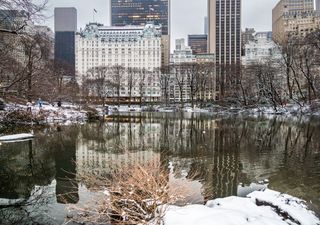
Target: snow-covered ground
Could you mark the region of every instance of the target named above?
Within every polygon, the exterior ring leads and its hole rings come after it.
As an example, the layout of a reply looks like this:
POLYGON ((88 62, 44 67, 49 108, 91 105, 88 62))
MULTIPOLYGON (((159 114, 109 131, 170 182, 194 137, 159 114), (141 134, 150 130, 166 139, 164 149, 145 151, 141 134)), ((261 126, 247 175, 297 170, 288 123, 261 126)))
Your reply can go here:
MULTIPOLYGON (((278 107, 277 110, 269 106, 259 106, 250 108, 240 107, 224 107, 216 105, 212 105, 211 107, 203 108, 186 106, 180 110, 178 104, 175 106, 165 107, 158 105, 141 107, 137 105, 133 105, 129 108, 126 104, 119 107, 116 105, 109 105, 109 114, 117 113, 138 112, 151 110, 149 111, 168 112, 173 112, 180 111, 186 114, 193 113, 204 113, 210 115, 217 116, 240 115, 255 117, 262 116, 268 117, 279 116, 287 118, 293 118, 303 116, 307 117, 314 116, 320 117, 320 105, 319 108, 307 105, 301 107, 297 104, 288 104, 282 107, 278 107)), ((44 104, 41 109, 37 106, 32 106, 32 112, 33 116, 37 116, 41 113, 44 117, 44 123, 62 123, 66 124, 75 123, 81 123, 87 121, 87 112, 78 105, 70 104, 63 104, 62 107, 53 106, 48 104, 44 104)), ((20 110, 27 111, 27 106, 23 105, 8 103, 5 112, 0 111, 0 122, 5 113, 15 110, 20 110)), ((91 107, 97 111, 98 115, 103 116, 105 112, 102 106, 92 105, 91 107)))
POLYGON ((320 225, 320 220, 312 211, 308 210, 305 202, 297 198, 291 196, 267 189, 263 191, 256 191, 250 194, 245 198, 239 197, 230 197, 218 199, 210 201, 205 205, 190 205, 183 207, 169 206, 164 218, 164 225, 210 225, 214 224, 221 225, 320 225))
POLYGON ((276 107, 276 109, 270 106, 258 106, 249 108, 241 107, 232 107, 228 108, 224 107, 216 107, 215 110, 210 110, 213 112, 219 113, 223 112, 239 114, 260 115, 272 115, 293 116, 297 116, 301 115, 308 116, 316 116, 320 117, 320 106, 318 109, 317 107, 308 105, 300 106, 297 104, 286 104, 288 105, 276 107))
MULTIPOLYGON (((32 116, 34 117, 43 116, 44 118, 44 123, 61 123, 68 124, 77 122, 78 123, 85 122, 87 119, 87 112, 76 105, 64 105, 61 107, 54 106, 46 104, 41 107, 37 106, 32 106, 31 108, 32 116)), ((10 103, 6 105, 6 109, 5 112, 2 112, 2 115, 18 110, 24 111, 27 112, 27 106, 18 104, 10 104, 10 103)))

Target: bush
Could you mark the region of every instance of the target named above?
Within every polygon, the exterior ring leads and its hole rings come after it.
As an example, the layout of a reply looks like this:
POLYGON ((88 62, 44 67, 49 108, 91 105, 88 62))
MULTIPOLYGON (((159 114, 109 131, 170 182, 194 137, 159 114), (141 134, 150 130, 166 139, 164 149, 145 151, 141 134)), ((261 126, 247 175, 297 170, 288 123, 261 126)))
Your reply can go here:
POLYGON ((36 114, 38 115, 33 115, 32 113, 22 110, 13 110, 15 111, 11 111, 5 114, 3 118, 3 123, 8 124, 27 124, 32 122, 35 123, 40 123, 44 121, 45 121, 45 115, 42 113, 36 114))
POLYGON ((167 168, 162 168, 161 164, 156 160, 152 160, 143 165, 136 165, 126 166, 120 165, 114 169, 112 174, 96 175, 83 175, 81 179, 89 186, 91 190, 104 190, 104 197, 100 198, 95 204, 91 204, 91 206, 76 207, 71 207, 70 210, 72 212, 72 221, 83 224, 104 224, 108 222, 115 224, 131 225, 136 224, 147 224, 152 221, 153 224, 160 224, 165 213, 167 205, 184 200, 184 190, 177 185, 169 184, 169 172, 167 168), (94 209, 92 205, 96 206, 94 209))

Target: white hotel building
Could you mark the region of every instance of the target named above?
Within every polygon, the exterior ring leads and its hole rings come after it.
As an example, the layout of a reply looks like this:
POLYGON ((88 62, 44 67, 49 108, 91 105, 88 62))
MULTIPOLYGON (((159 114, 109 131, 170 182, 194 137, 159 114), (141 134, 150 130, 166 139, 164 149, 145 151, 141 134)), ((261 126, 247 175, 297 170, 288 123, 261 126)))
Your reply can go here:
MULTIPOLYGON (((134 76, 135 83, 133 87, 131 97, 136 98, 141 97, 141 91, 138 84, 142 82, 137 79, 144 79, 143 98, 146 100, 151 99, 156 102, 161 96, 161 90, 159 80, 157 73, 161 65, 161 26, 156 26, 152 24, 148 24, 145 26, 106 26, 96 23, 90 23, 82 30, 76 34, 75 46, 76 58, 76 76, 77 82, 81 85, 87 79, 94 79, 92 73, 88 73, 89 69, 100 67, 106 67, 121 66, 126 69, 131 68, 138 70, 143 70, 147 71, 146 76, 141 76, 138 72, 134 76)), ((125 74, 121 80, 121 93, 120 97, 128 97, 129 93, 127 76, 125 74)))
POLYGON ((283 59, 280 47, 272 40, 272 36, 271 32, 257 32, 254 36, 254 40, 245 45, 245 56, 242 61, 244 65, 249 65, 253 63, 263 63, 268 60, 272 60, 278 63, 281 63, 283 59))

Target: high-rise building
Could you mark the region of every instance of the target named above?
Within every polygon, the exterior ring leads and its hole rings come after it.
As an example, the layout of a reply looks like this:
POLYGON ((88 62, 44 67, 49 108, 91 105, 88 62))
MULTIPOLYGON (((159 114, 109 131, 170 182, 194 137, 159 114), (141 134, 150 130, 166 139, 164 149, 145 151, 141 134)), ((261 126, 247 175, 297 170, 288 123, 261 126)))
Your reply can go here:
POLYGON ((318 11, 319 13, 320 9, 320 0, 316 0, 316 6, 315 7, 316 11, 318 11))
POLYGON ((205 17, 204 20, 204 34, 206 34, 207 36, 208 32, 208 17, 205 17))
POLYGON ((313 0, 280 0, 277 5, 273 8, 272 15, 272 27, 273 37, 274 41, 281 45, 285 43, 290 35, 300 34, 304 35, 308 33, 314 28, 312 24, 316 24, 311 20, 316 20, 317 15, 315 13, 315 6, 313 0), (298 30, 302 28, 304 30, 298 30))
POLYGON ((209 53, 215 54, 216 58, 216 64, 220 69, 217 73, 217 85, 218 98, 222 98, 228 94, 228 91, 235 87, 233 86, 237 80, 237 72, 241 63, 241 0, 208 0, 208 17, 209 25, 208 48, 209 53), (224 68, 233 68, 235 71, 228 71, 224 68))
POLYGON ((169 0, 129 0, 131 1, 125 0, 111 0, 111 22, 112 26, 137 25, 145 25, 149 22, 153 22, 156 25, 162 25, 162 35, 169 35, 169 0))
POLYGON ((207 53, 207 42, 208 44, 207 36, 206 34, 203 34, 199 35, 188 35, 188 44, 191 48, 193 52, 193 54, 203 54, 207 53))
POLYGON ((169 65, 170 49, 170 0, 114 0, 110 0, 111 4, 110 8, 111 10, 111 25, 115 26, 134 25, 143 26, 148 23, 152 22, 156 25, 162 25, 162 65, 169 65))
POLYGON ((246 28, 244 32, 243 30, 241 37, 242 55, 243 57, 245 54, 245 45, 249 43, 249 41, 253 41, 254 40, 254 36, 255 30, 254 28, 246 28))
POLYGON ((55 50, 54 52, 56 65, 65 66, 68 70, 71 76, 75 76, 75 34, 77 30, 77 10, 74 8, 55 8, 54 13, 54 18, 55 40, 55 50))

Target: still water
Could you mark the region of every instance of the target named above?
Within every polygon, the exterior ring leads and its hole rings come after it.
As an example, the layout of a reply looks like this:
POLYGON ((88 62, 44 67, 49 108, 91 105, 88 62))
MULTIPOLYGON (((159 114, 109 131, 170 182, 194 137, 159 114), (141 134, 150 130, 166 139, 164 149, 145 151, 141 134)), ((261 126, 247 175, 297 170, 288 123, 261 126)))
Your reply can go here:
MULTIPOLYGON (((90 174, 111 173, 114 165, 138 163, 142 164, 152 160, 159 160, 171 169, 170 180, 189 187, 189 202, 202 203, 210 199, 234 195, 242 195, 249 183, 269 179, 269 188, 305 199, 317 212, 320 208, 320 119, 300 119, 290 120, 279 118, 249 118, 239 117, 215 118, 209 115, 146 113, 114 116, 107 119, 106 123, 92 123, 81 125, 45 127, 35 130, 36 138, 30 141, 14 143, 0 143, 0 224, 60 224, 64 222, 69 204, 82 204, 90 200, 95 193, 89 191, 87 184, 76 181, 81 174, 90 174)), ((6 131, 12 133, 18 131, 6 131)))

